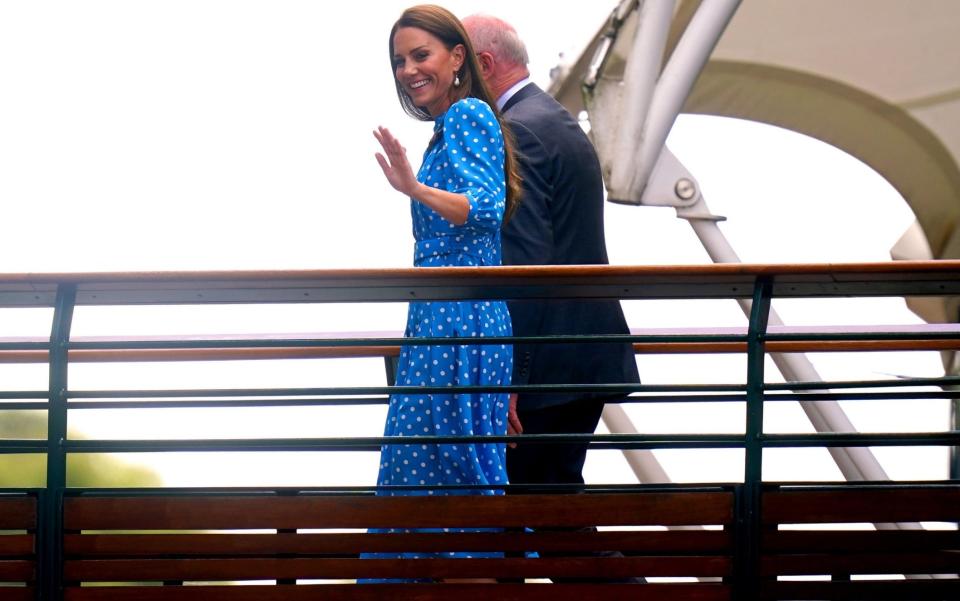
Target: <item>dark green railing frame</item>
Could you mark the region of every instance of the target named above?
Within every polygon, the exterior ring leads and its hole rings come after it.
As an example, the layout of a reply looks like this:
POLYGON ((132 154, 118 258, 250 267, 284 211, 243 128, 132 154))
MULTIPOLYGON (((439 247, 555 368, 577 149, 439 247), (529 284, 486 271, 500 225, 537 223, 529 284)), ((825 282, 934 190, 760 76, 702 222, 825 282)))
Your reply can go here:
MULTIPOLYGON (((777 447, 915 445, 960 446, 960 432, 913 434, 860 434, 848 433, 770 435, 763 432, 763 410, 766 400, 863 400, 897 398, 952 398, 950 391, 898 392, 835 392, 830 389, 956 386, 960 378, 929 378, 898 381, 766 384, 764 378, 765 343, 774 340, 844 340, 957 339, 956 333, 871 333, 771 334, 766 331, 770 305, 774 297, 960 294, 960 262, 922 262, 913 264, 861 266, 723 266, 656 268, 565 268, 458 270, 433 278, 445 270, 403 270, 372 272, 323 272, 319 276, 342 273, 344 284, 329 294, 311 289, 296 299, 288 293, 273 295, 263 279, 296 289, 297 274, 285 273, 270 281, 270 274, 164 274, 0 277, 0 306, 54 306, 53 326, 49 342, 0 342, 0 350, 46 350, 49 354, 49 391, 0 392, 0 409, 48 410, 48 440, 0 440, 0 453, 46 453, 47 485, 39 500, 40 599, 57 599, 62 588, 62 507, 66 489, 66 458, 69 453, 102 452, 300 450, 378 450, 383 443, 410 443, 402 438, 104 441, 68 441, 66 429, 69 410, 128 407, 217 407, 386 403, 390 392, 451 392, 451 387, 370 387, 250 390, 72 391, 68 388, 69 350, 102 350, 370 346, 449 343, 449 339, 348 338, 344 339, 70 342, 73 309, 79 304, 248 302, 206 282, 224 279, 255 283, 253 297, 260 302, 321 302, 351 300, 393 301, 450 298, 530 298, 566 296, 574 298, 753 298, 747 335, 659 335, 490 338, 469 343, 536 342, 746 342, 747 352, 746 385, 620 385, 459 387, 460 392, 576 390, 635 395, 626 402, 746 402, 746 426, 743 435, 545 435, 524 437, 525 445, 580 439, 595 449, 744 448, 744 483, 732 486, 737 492, 738 529, 734 587, 736 599, 757 598, 763 449, 777 447), (84 288, 90 282, 104 282, 105 297, 120 286, 119 302, 98 300, 98 293, 84 288), (169 291, 140 290, 136 284, 174 282, 169 291), (732 281, 725 287, 708 280, 718 275, 732 281), (698 290, 697 275, 709 281, 698 290), (487 280, 478 276, 485 271, 495 275, 487 280)), ((471 441, 472 437, 420 436, 415 443, 471 441)), ((375 487, 320 487, 318 492, 373 491, 375 487)), ((493 436, 485 440, 502 442, 509 438, 493 436)))
POLYGON ((70 336, 76 297, 76 286, 68 284, 58 287, 55 304, 50 346, 49 404, 47 426, 47 466, 46 481, 48 490, 40 507, 41 524, 38 573, 42 591, 47 593, 45 598, 52 598, 51 592, 60 590, 62 577, 59 569, 63 558, 62 517, 63 492, 66 487, 67 465, 68 379, 69 364, 68 355, 70 336))

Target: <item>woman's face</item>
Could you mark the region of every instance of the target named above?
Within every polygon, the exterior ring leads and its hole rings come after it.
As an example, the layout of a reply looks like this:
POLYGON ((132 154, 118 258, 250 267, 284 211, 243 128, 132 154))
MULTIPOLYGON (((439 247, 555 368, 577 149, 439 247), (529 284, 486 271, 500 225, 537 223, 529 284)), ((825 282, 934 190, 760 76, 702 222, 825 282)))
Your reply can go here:
POLYGON ((416 106, 424 108, 433 118, 443 114, 450 105, 450 88, 452 87, 455 74, 463 64, 465 48, 459 44, 449 51, 439 39, 427 31, 414 27, 401 27, 396 32, 393 39, 395 77, 416 106))

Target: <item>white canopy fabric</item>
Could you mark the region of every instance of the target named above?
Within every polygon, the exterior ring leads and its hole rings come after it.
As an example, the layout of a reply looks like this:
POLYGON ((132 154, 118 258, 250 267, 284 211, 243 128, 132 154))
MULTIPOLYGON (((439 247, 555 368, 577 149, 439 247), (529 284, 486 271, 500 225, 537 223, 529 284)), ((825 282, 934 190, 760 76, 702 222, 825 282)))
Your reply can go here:
MULTIPOLYGON (((684 112, 733 117, 772 124, 818 138, 855 156, 884 176, 903 196, 915 212, 924 236, 915 244, 906 239, 898 246, 899 258, 923 258, 924 251, 936 258, 960 258, 960 7, 957 0, 806 0, 799 2, 744 0, 719 42, 686 103, 684 112)), ((605 26, 570 71, 554 81, 551 91, 574 112, 584 108, 580 85, 605 26)), ((667 44, 667 57, 701 2, 710 0, 680 0, 677 7, 667 44)), ((933 321, 958 321, 957 302, 948 301, 947 306, 924 317, 933 321)), ((615 76, 624 53, 615 51, 606 66, 604 76, 615 76)), ((637 23, 627 21, 617 40, 632 37, 637 23)))

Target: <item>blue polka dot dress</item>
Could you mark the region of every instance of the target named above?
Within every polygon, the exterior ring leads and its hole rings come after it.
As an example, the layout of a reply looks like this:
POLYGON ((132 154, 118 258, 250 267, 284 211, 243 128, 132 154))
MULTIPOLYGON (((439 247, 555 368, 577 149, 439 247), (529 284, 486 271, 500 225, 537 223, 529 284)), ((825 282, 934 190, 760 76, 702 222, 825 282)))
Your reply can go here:
MULTIPOLYGON (((411 202, 415 247, 414 264, 419 267, 500 265, 500 230, 505 207, 504 144, 500 127, 490 107, 480 99, 468 98, 454 103, 435 123, 435 139, 426 151, 417 179, 424 184, 466 195, 471 205, 466 223, 456 227, 421 202, 411 202)), ((382 448, 378 485, 440 485, 507 484, 504 443, 386 445, 382 448)), ((502 435, 506 433, 508 394, 475 393, 471 394, 407 394, 391 395, 384 436, 471 435, 502 435)), ((512 345, 453 344, 402 346, 398 365, 397 386, 508 385, 512 379, 512 345)), ((405 336, 465 338, 512 335, 512 328, 505 301, 443 301, 410 303, 405 336)), ((380 490, 381 495, 504 494, 500 489, 454 490, 380 490)), ((364 557, 491 557, 494 553, 434 553, 368 554, 364 557)))

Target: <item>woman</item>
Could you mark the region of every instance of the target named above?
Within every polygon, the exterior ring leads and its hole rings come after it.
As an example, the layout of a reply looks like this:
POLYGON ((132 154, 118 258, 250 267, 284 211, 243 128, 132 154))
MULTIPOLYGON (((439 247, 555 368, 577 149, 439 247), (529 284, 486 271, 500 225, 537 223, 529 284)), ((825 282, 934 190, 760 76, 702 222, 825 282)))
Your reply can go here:
MULTIPOLYGON (((389 50, 398 97, 406 112, 417 119, 434 121, 434 135, 427 146, 419 172, 415 177, 401 143, 383 126, 373 132, 384 151, 375 155, 390 185, 410 198, 415 243, 414 264, 419 267, 500 265, 500 227, 514 209, 519 193, 519 179, 509 136, 505 136, 491 95, 484 83, 468 37, 456 16, 438 6, 422 5, 407 9, 390 31, 389 50)), ((389 490, 389 486, 446 485, 503 485, 507 483, 504 443, 385 445, 382 450, 378 482, 384 495, 501 494, 503 489, 389 490)), ((385 436, 466 435, 504 435, 506 431, 508 395, 504 393, 392 394, 385 429, 385 436)), ((503 344, 403 345, 398 363, 397 386, 507 385, 511 382, 512 346, 503 344)), ((509 315, 504 301, 444 301, 410 303, 405 336, 469 338, 512 335, 509 315)), ((443 557, 479 557, 485 554, 445 553, 443 557)), ((403 553, 404 558, 437 555, 403 553)), ((369 557, 397 556, 378 553, 369 557)))

